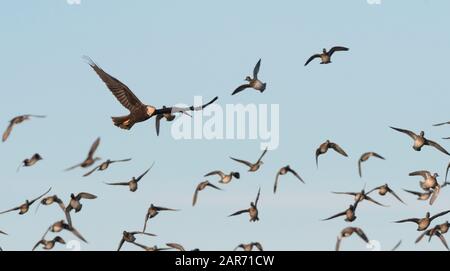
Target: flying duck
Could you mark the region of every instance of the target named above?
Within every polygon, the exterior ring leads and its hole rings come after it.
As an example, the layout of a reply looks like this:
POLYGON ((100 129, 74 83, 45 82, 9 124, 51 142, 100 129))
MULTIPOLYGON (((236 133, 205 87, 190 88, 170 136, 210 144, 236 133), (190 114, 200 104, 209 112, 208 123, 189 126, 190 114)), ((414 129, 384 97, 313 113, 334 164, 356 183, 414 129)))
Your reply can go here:
POLYGON ((221 190, 220 188, 212 184, 208 181, 204 181, 200 183, 199 183, 196 188, 194 194, 193 199, 192 206, 195 206, 196 202, 197 202, 198 192, 203 190, 208 186, 213 188, 217 190, 221 190))
POLYGON ((53 195, 53 196, 46 197, 41 200, 39 205, 37 206, 36 211, 36 213, 40 205, 44 205, 46 206, 50 205, 54 203, 57 203, 58 205, 64 213, 67 221, 69 225, 72 225, 71 216, 70 218, 70 213, 66 211, 66 207, 64 203, 62 201, 57 195, 53 195))
POLYGON ((373 189, 366 193, 369 194, 375 191, 378 191, 378 193, 380 196, 384 196, 388 193, 392 194, 397 200, 404 204, 405 204, 403 200, 389 187, 387 183, 385 184, 377 187, 373 189))
POLYGON ((83 242, 88 243, 84 237, 80 234, 78 230, 77 230, 72 226, 66 223, 65 222, 64 220, 60 220, 51 225, 48 229, 44 235, 45 236, 50 231, 54 233, 58 233, 62 231, 62 230, 66 230, 71 232, 73 234, 78 238, 83 241, 83 242))
POLYGON ((441 241, 447 250, 450 250, 448 246, 447 242, 443 234, 437 227, 427 230, 420 235, 415 241, 416 244, 422 240, 424 236, 428 236, 429 238, 429 240, 431 240, 433 236, 437 236, 441 241))
POLYGON ((258 242, 250 242, 252 243, 244 244, 240 244, 233 250, 235 251, 240 248, 241 249, 243 249, 245 251, 252 251, 255 246, 259 251, 264 251, 262 245, 258 242))
POLYGON ((263 163, 262 159, 266 153, 268 149, 266 148, 263 152, 262 154, 257 161, 258 162, 252 163, 251 163, 247 161, 238 159, 231 157, 230 158, 235 161, 246 165, 249 167, 249 172, 254 172, 258 170, 263 163))
POLYGON ((98 157, 94 157, 95 152, 97 149, 100 143, 100 138, 97 138, 93 143, 91 146, 87 156, 85 160, 82 162, 78 164, 68 168, 65 170, 68 171, 74 169, 78 167, 86 168, 91 166, 92 165, 98 160, 102 159, 98 157))
POLYGON ((291 173, 298 179, 302 182, 305 183, 301 177, 299 176, 297 172, 292 169, 289 165, 286 166, 281 168, 277 173, 274 185, 274 193, 276 193, 279 178, 280 174, 281 176, 287 174, 287 173, 291 173))
POLYGON ((53 249, 56 243, 66 244, 66 243, 63 238, 59 237, 61 236, 56 236, 54 239, 50 240, 41 239, 41 240, 37 242, 35 246, 33 247, 32 251, 34 251, 39 245, 43 245, 43 249, 45 250, 49 250, 53 249))
POLYGON ((230 183, 233 177, 239 180, 240 176, 239 172, 230 172, 228 175, 221 171, 217 170, 218 171, 213 171, 204 175, 204 177, 208 177, 213 175, 217 175, 221 178, 219 182, 219 183, 226 184, 230 183))
POLYGON ((347 153, 337 144, 330 141, 331 140, 327 140, 318 147, 315 154, 316 160, 316 165, 318 169, 318 160, 319 156, 324 154, 327 153, 330 148, 334 150, 338 153, 346 157, 348 157, 347 153))
POLYGON ((51 188, 50 187, 47 191, 38 197, 32 200, 31 201, 27 200, 21 205, 17 207, 1 212, 0 213, 1 214, 7 213, 12 211, 16 211, 19 210, 19 215, 23 215, 23 214, 27 213, 30 207, 33 203, 41 198, 45 195, 50 192, 51 188))
POLYGON ((24 159, 17 169, 17 171, 19 171, 21 167, 28 167, 32 166, 38 162, 39 161, 44 159, 37 153, 36 153, 30 158, 24 159))
POLYGON ((339 46, 334 46, 336 47, 332 47, 328 52, 325 48, 323 49, 321 54, 316 54, 310 57, 307 61, 304 66, 306 66, 313 60, 317 58, 320 58, 321 60, 320 64, 327 64, 332 63, 331 60, 332 55, 336 52, 341 51, 348 51, 349 49, 345 47, 339 46))
POLYGON ((143 228, 143 232, 145 232, 148 220, 154 217, 159 214, 160 211, 178 211, 177 209, 173 209, 164 207, 156 206, 153 204, 152 203, 148 209, 145 219, 144 227, 143 228))
POLYGON ((46 116, 41 115, 37 115, 25 114, 27 115, 23 115, 17 116, 10 120, 10 121, 8 126, 4 132, 2 137, 2 141, 5 142, 8 138, 14 126, 23 122, 30 119, 31 117, 36 118, 45 118, 46 116))
POLYGON ((136 239, 135 235, 143 235, 152 236, 156 236, 156 235, 149 233, 141 232, 137 231, 127 232, 129 231, 124 231, 123 230, 121 242, 120 240, 119 245, 117 251, 121 251, 120 250, 125 242, 132 243, 133 243, 137 240, 136 239))
POLYGON ((337 242, 335 248, 336 252, 340 250, 340 245, 343 238, 345 238, 349 237, 355 233, 362 239, 367 243, 369 243, 369 239, 368 238, 361 228, 355 227, 347 227, 343 229, 340 234, 337 238, 337 242))
POLYGON ((416 151, 421 151, 422 147, 426 145, 433 147, 437 149, 445 154, 450 155, 442 146, 435 142, 426 138, 425 137, 425 132, 421 131, 419 135, 418 135, 411 131, 404 129, 397 128, 393 127, 389 127, 397 131, 405 134, 412 138, 414 141, 413 147, 412 148, 416 151))
POLYGON ((353 205, 350 205, 348 209, 342 212, 325 219, 322 220, 325 221, 333 219, 341 216, 345 216, 346 217, 345 220, 347 222, 353 222, 357 218, 355 214, 356 214, 356 209, 358 204, 357 200, 353 205))
POLYGON ((122 129, 130 130, 136 122, 137 123, 145 121, 152 117, 169 113, 173 114, 176 113, 182 113, 188 111, 199 111, 216 101, 219 97, 216 97, 207 104, 197 107, 192 106, 184 108, 172 107, 166 107, 158 109, 150 105, 143 104, 127 86, 104 71, 88 57, 85 57, 88 63, 93 69, 120 103, 127 109, 129 110, 130 114, 125 116, 116 117, 112 117, 114 125, 122 129))
POLYGON ((255 202, 251 202, 250 204, 250 208, 244 210, 238 211, 230 215, 229 216, 229 217, 239 215, 245 213, 249 213, 250 218, 250 222, 254 222, 259 221, 258 212, 257 206, 260 195, 260 188, 259 188, 257 196, 255 202))
POLYGON ((362 172, 361 163, 365 162, 371 157, 375 157, 380 159, 385 160, 385 158, 378 154, 374 152, 367 152, 363 154, 362 155, 358 161, 358 168, 359 176, 362 177, 362 172))
POLYGON ((133 243, 133 244, 145 250, 146 251, 160 251, 169 250, 173 248, 160 248, 156 246, 157 245, 151 247, 147 246, 134 242, 133 243))
POLYGON ((153 163, 150 168, 149 168, 137 178, 133 177, 132 178, 130 181, 126 182, 107 183, 105 184, 111 185, 128 186, 130 191, 133 192, 135 192, 138 188, 138 183, 149 171, 153 167, 154 163, 153 163))
MULTIPOLYGON (((170 122, 174 120, 176 116, 174 114, 170 113, 165 113, 163 114, 157 115, 155 119, 155 124, 156 132, 157 136, 159 136, 160 128, 160 123, 162 119, 164 119, 168 122, 170 122)), ((184 114, 188 116, 192 117, 189 113, 185 112, 181 112, 184 114)), ((165 109, 168 107, 164 106, 163 105, 163 109, 165 109)))
POLYGON ((380 203, 376 201, 369 196, 367 195, 371 192, 365 192, 365 189, 363 189, 359 192, 331 192, 335 194, 345 195, 349 195, 354 197, 355 202, 361 202, 364 200, 369 201, 380 206, 387 207, 387 206, 380 203))
POLYGON ((252 88, 263 93, 266 88, 266 83, 264 83, 258 79, 258 75, 260 68, 261 62, 261 58, 257 63, 254 68, 253 74, 253 78, 252 79, 249 75, 244 79, 249 83, 239 86, 236 90, 235 88, 234 92, 231 94, 234 95, 248 88, 252 88))
POLYGON ((98 197, 94 195, 89 193, 84 192, 80 192, 82 193, 79 193, 75 196, 72 192, 70 196, 71 197, 70 201, 67 207, 66 208, 66 212, 69 213, 73 210, 75 210, 75 213, 78 213, 80 211, 81 211, 83 205, 80 203, 81 199, 95 199, 98 197))
POLYGON ((429 212, 427 212, 425 217, 423 218, 413 218, 396 221, 393 223, 398 223, 413 222, 417 224, 418 226, 417 231, 422 231, 426 230, 434 219, 444 215, 450 212, 450 210, 448 210, 437 214, 431 217, 429 212))
POLYGON ((417 200, 423 201, 427 201, 431 196, 432 195, 432 191, 421 193, 423 192, 418 192, 410 190, 402 189, 406 192, 414 195, 418 197, 417 200))
POLYGON ((425 191, 430 191, 430 190, 435 188, 439 185, 437 179, 438 176, 439 178, 439 174, 437 173, 432 174, 428 171, 424 170, 419 170, 421 171, 417 171, 410 173, 409 172, 409 176, 421 176, 424 178, 423 179, 420 183, 421 188, 425 191))
POLYGON ((114 163, 122 162, 126 162, 131 161, 131 158, 127 158, 129 159, 115 160, 109 160, 109 159, 100 164, 90 171, 84 174, 83 177, 89 176, 90 175, 94 172, 98 170, 99 171, 103 171, 110 167, 108 166, 114 163))

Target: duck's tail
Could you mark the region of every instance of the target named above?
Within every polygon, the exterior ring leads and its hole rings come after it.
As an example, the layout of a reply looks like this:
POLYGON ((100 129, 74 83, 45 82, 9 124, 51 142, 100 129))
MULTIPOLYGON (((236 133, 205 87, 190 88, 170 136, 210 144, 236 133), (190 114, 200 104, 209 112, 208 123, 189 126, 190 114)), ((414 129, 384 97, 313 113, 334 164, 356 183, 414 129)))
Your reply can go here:
POLYGON ((132 122, 129 115, 125 116, 115 117, 112 117, 112 118, 114 125, 122 129, 126 129, 127 130, 131 129, 134 124, 134 122, 132 122))

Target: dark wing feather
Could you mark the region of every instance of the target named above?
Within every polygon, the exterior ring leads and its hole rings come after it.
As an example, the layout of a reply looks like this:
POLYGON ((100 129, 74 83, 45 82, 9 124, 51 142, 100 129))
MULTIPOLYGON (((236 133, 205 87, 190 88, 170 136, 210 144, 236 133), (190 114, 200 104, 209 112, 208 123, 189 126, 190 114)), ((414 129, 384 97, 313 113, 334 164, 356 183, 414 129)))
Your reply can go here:
POLYGON ((88 57, 86 55, 85 59, 89 62, 88 63, 94 70, 120 103, 131 112, 132 112, 145 105, 134 95, 134 94, 128 87, 117 79, 107 73, 97 65, 88 57))
POLYGON ((229 217, 238 215, 249 212, 249 210, 247 209, 239 211, 238 211, 228 216, 231 216, 229 217))
POLYGON ((15 123, 10 122, 7 128, 4 132, 2 137, 2 141, 5 142, 8 138, 13 128, 14 124, 15 123))
POLYGON ((393 127, 389 127, 397 131, 405 134, 409 136, 413 139, 415 140, 417 137, 417 136, 414 132, 404 129, 397 128, 393 127))
POLYGON ((260 69, 261 61, 261 59, 259 59, 259 60, 255 66, 254 68, 253 75, 253 79, 257 79, 258 78, 258 74, 260 69))
POLYGON ((316 54, 312 56, 306 61, 307 62, 303 65, 306 66, 310 63, 310 62, 316 58, 320 58, 320 54, 316 54))
POLYGON ((233 91, 232 95, 234 95, 246 89, 251 87, 251 85, 249 84, 244 84, 240 86, 233 91))
POLYGON ((342 51, 348 51, 349 49, 345 47, 340 46, 336 46, 332 48, 331 48, 328 53, 329 56, 331 57, 335 52, 342 51))
POLYGON ((447 152, 447 150, 445 150, 442 146, 435 142, 431 140, 426 140, 425 144, 431 146, 448 155, 450 155, 450 153, 447 152))
POLYGON ((92 145, 89 151, 88 156, 89 158, 93 158, 93 156, 98 147, 100 143, 100 137, 96 139, 92 145))

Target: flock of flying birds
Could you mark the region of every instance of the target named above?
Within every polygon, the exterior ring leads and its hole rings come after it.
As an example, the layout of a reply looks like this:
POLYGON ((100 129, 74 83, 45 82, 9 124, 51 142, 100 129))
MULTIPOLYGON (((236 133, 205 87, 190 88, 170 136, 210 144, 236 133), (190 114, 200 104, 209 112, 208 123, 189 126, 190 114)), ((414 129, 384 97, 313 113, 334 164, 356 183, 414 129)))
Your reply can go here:
MULTIPOLYGON (((129 130, 135 124, 155 117, 156 134, 159 135, 161 120, 173 121, 177 113, 191 116, 188 111, 199 111, 216 101, 218 97, 213 98, 209 103, 196 107, 163 107, 159 109, 150 105, 143 104, 128 87, 120 81, 107 73, 88 57, 84 58, 120 103, 130 112, 126 116, 112 117, 113 124, 119 128, 129 130)), ((57 195, 47 196, 51 188, 34 199, 27 200, 19 206, 0 212, 0 215, 15 211, 22 215, 27 213, 32 205, 36 203, 37 208, 42 205, 47 206, 56 203, 64 214, 64 219, 51 224, 43 235, 31 249, 35 251, 39 246, 46 250, 52 250, 58 243, 65 244, 64 239, 58 235, 52 238, 47 238, 48 232, 59 233, 64 230, 70 232, 83 242, 88 242, 74 226, 71 215, 82 210, 82 201, 93 200, 98 196, 85 192, 70 195, 70 199, 67 205, 57 195)), ((390 194, 401 203, 406 204, 391 188, 387 183, 366 192, 365 187, 359 192, 334 192, 332 193, 353 196, 353 202, 347 209, 324 220, 330 220, 343 216, 348 223, 357 220, 356 211, 360 203, 366 201, 380 206, 387 207, 373 198, 371 194, 377 191, 379 196, 390 194)), ((142 230, 130 231, 123 231, 117 251, 121 249, 125 242, 147 251, 157 251, 173 249, 183 251, 185 247, 176 243, 166 243, 167 247, 147 246, 136 241, 136 235, 156 236, 146 231, 148 221, 162 212, 179 210, 151 204, 145 216, 145 220, 142 230)), ((417 197, 420 201, 428 201, 431 206, 438 198, 440 191, 449 184, 447 177, 450 166, 450 162, 446 169, 445 180, 442 184, 437 181, 438 174, 423 170, 412 172, 409 176, 421 176, 418 191, 403 190, 417 197)), ((422 240, 425 235, 430 241, 434 235, 439 238, 447 250, 449 249, 444 235, 448 232, 450 225, 448 221, 430 226, 434 220, 448 214, 450 210, 446 210, 432 216, 428 211, 424 217, 404 219, 394 222, 399 223, 411 222, 417 224, 417 231, 421 232, 415 243, 422 240)), ((116 160, 106 160, 94 166, 100 159, 94 155, 100 143, 100 137, 93 142, 86 158, 80 163, 67 169, 71 170, 80 167, 84 169, 94 167, 82 176, 86 177, 97 171, 107 170, 111 164, 129 162, 131 158, 116 160)), ((409 136, 413 141, 413 149, 418 152, 425 146, 432 147, 446 155, 450 155, 442 146, 426 137, 423 131, 417 134, 412 131, 391 126, 393 130, 409 136)), ((259 59, 253 71, 253 75, 245 78, 246 83, 236 88, 232 93, 232 96, 249 88, 263 93, 267 86, 258 77, 261 64, 259 59)), ((336 143, 328 140, 318 146, 315 155, 317 169, 319 165, 319 157, 327 153, 331 149, 343 156, 348 157, 347 153, 336 143)), ((355 234, 368 244, 370 240, 360 227, 346 227, 338 235, 335 249, 339 250, 343 239, 355 234)), ((244 214, 248 214, 250 223, 259 221, 258 212, 258 205, 261 189, 259 189, 255 199, 248 208, 237 211, 229 215, 230 217, 244 214)), ((332 55, 336 52, 350 50, 346 47, 336 46, 329 50, 323 49, 323 52, 312 56, 306 61, 305 66, 315 59, 321 59, 320 64, 330 64, 332 55)), ((28 114, 14 117, 10 122, 2 137, 3 143, 7 140, 15 126, 33 118, 45 118, 45 116, 28 114)), ((203 177, 218 176, 218 184, 225 185, 236 179, 240 179, 240 172, 232 172, 226 173, 220 170, 215 170, 204 175, 203 177)), ((104 183, 113 186, 127 186, 131 192, 137 191, 139 183, 152 168, 153 164, 137 177, 132 177, 128 182, 104 183)), ((249 172, 257 172, 263 164, 262 158, 268 153, 266 148, 255 163, 231 157, 231 159, 247 167, 249 172)), ((288 165, 280 168, 276 174, 273 190, 276 194, 280 176, 290 173, 301 182, 305 183, 301 176, 288 165)), ((200 192, 208 188, 222 190, 219 186, 207 180, 197 184, 191 205, 196 206, 200 192)), ((362 178, 362 165, 372 158, 385 159, 381 154, 371 151, 362 154, 358 161, 358 173, 362 178)), ((31 167, 43 159, 41 155, 37 153, 30 158, 24 159, 17 171, 22 167, 31 167)), ((239 244, 235 249, 250 251, 254 249, 263 250, 261 243, 257 242, 239 244)), ((450 124, 450 121, 433 125, 438 126, 450 124)), ((401 241, 393 249, 398 249, 401 241)), ((0 230, 0 234, 7 235, 6 233, 0 230)))

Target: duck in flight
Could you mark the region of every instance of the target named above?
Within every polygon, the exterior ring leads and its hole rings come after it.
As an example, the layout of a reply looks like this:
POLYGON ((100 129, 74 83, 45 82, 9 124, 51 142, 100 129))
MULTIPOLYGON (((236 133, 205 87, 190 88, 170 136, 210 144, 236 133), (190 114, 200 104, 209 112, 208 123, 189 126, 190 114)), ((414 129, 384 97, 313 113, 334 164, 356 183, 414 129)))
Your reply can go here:
POLYGON ((249 213, 250 218, 250 222, 254 222, 259 221, 257 205, 259 200, 260 194, 260 188, 259 188, 255 202, 251 202, 250 204, 250 208, 244 210, 238 211, 230 215, 229 216, 229 217, 239 215, 245 213, 249 213))
POLYGON ((82 162, 78 164, 68 168, 65 170, 68 171, 74 169, 78 167, 86 168, 91 166, 92 165, 97 161, 101 159, 102 158, 96 157, 94 157, 94 155, 100 143, 100 138, 97 138, 92 144, 89 151, 87 156, 85 160, 82 162))
POLYGON ((378 191, 378 193, 380 196, 384 196, 388 193, 392 194, 397 200, 404 204, 405 204, 403 200, 389 187, 387 183, 385 184, 377 187, 373 189, 366 193, 369 194, 375 191, 378 191))
POLYGON ((424 179, 421 181, 420 182, 420 187, 425 191, 430 191, 431 189, 435 189, 439 184, 437 180, 437 177, 439 177, 439 174, 437 173, 431 174, 431 172, 424 170, 419 170, 421 171, 417 171, 409 173, 409 176, 420 176, 424 179))
POLYGON ((357 219, 356 214, 356 210, 358 203, 358 201, 357 200, 354 204, 349 206, 349 208, 342 212, 325 219, 322 220, 325 221, 333 219, 341 216, 345 216, 346 217, 345 220, 347 222, 352 222, 357 219))
POLYGON ((253 74, 253 78, 249 76, 248 76, 244 79, 249 83, 239 86, 236 90, 235 88, 234 92, 231 94, 234 95, 248 88, 250 88, 254 89, 263 93, 266 88, 266 83, 264 83, 258 79, 258 75, 260 68, 261 62, 261 58, 257 63, 254 68, 253 74))
POLYGON ((183 113, 189 111, 197 111, 202 110, 209 105, 215 102, 219 98, 216 97, 208 103, 204 105, 196 107, 192 106, 184 108, 172 107, 165 107, 158 109, 150 105, 143 104, 128 87, 117 79, 107 73, 103 70, 88 57, 85 57, 88 63, 94 70, 101 79, 116 98, 125 108, 129 110, 130 114, 118 117, 112 117, 114 125, 122 129, 130 130, 136 123, 145 121, 155 116, 167 114, 183 113))
POLYGON ((230 183, 233 178, 233 177, 239 180, 240 176, 239 172, 230 172, 229 174, 225 174, 225 173, 219 170, 215 170, 217 171, 213 171, 204 175, 204 177, 208 177, 214 175, 218 175, 220 178, 219 183, 226 184, 230 183))
POLYGON ((327 153, 330 148, 334 150, 338 153, 346 157, 348 157, 347 153, 337 144, 328 140, 327 140, 318 147, 320 148, 317 148, 315 156, 316 158, 316 165, 318 169, 318 160, 319 156, 324 154, 327 153))
POLYGON ((32 250, 33 251, 40 245, 42 245, 44 250, 50 250, 54 248, 56 244, 57 243, 66 244, 65 240, 59 236, 57 236, 51 240, 46 240, 42 238, 41 240, 36 243, 32 250))
POLYGON ((134 243, 136 240, 135 234, 136 235, 142 235, 153 236, 157 236, 154 234, 148 233, 136 231, 129 232, 127 231, 123 231, 121 240, 119 243, 119 245, 117 251, 120 251, 124 243, 126 242, 130 243, 134 243))
POLYGON ((422 131, 418 135, 411 131, 404 129, 397 128, 393 127, 389 127, 397 131, 405 134, 412 138, 414 141, 414 143, 412 147, 415 151, 421 151, 422 147, 425 146, 429 146, 433 147, 447 155, 450 155, 442 146, 435 142, 426 138, 425 137, 425 133, 426 132, 422 131))
POLYGON ((17 207, 1 212, 0 213, 1 214, 19 210, 19 215, 22 215, 28 212, 29 209, 32 204, 50 192, 51 188, 49 188, 46 192, 36 198, 32 200, 27 200, 21 205, 17 207))
POLYGON ((154 164, 155 163, 153 163, 150 168, 149 168, 137 178, 133 177, 132 178, 130 181, 126 182, 107 183, 105 184, 110 185, 128 186, 130 191, 133 192, 135 192, 138 188, 138 182, 150 171, 154 164))
POLYGON ((261 155, 258 160, 254 163, 253 163, 243 160, 238 159, 231 157, 230 158, 235 161, 243 164, 249 167, 249 172, 254 172, 258 170, 261 166, 263 163, 262 159, 266 153, 268 149, 266 148, 261 155))
POLYGON ((72 226, 72 222, 71 220, 70 213, 66 211, 66 207, 64 203, 62 201, 57 195, 53 195, 53 196, 46 197, 41 200, 39 205, 37 206, 36 211, 36 213, 40 205, 44 205, 46 206, 50 205, 54 203, 57 203, 58 205, 64 213, 67 221, 70 226, 72 226))
POLYGON ((380 206, 387 207, 387 206, 380 203, 375 200, 369 196, 367 195, 371 192, 365 192, 365 188, 364 188, 359 192, 332 192, 335 194, 345 195, 349 195, 354 197, 355 202, 361 202, 365 200, 373 203, 380 206))
POLYGON ((194 194, 193 199, 192 206, 196 206, 195 205, 197 201, 198 196, 198 192, 202 191, 203 190, 207 187, 211 187, 217 190, 221 190, 222 189, 218 187, 213 184, 212 184, 208 181, 204 181, 200 183, 199 183, 196 188, 194 194))
POLYGON ((277 173, 274 185, 274 192, 275 194, 277 189, 279 177, 283 175, 286 175, 287 173, 291 173, 298 179, 303 183, 305 183, 298 173, 294 170, 288 165, 286 166, 281 168, 277 173))
POLYGON ((336 247, 335 245, 335 250, 338 251, 340 250, 340 246, 343 239, 349 237, 355 233, 364 241, 368 244, 369 243, 369 239, 368 238, 362 229, 358 227, 347 227, 342 230, 340 234, 337 238, 336 247))
POLYGON ((145 221, 143 229, 143 232, 147 231, 146 230, 148 220, 154 217, 159 214, 160 211, 178 211, 177 209, 173 209, 159 206, 154 206, 156 205, 152 204, 151 205, 148 209, 147 213, 145 217, 145 221))
POLYGON ((84 192, 80 192, 82 193, 78 193, 76 196, 72 193, 70 196, 71 198, 69 203, 67 207, 66 208, 66 212, 69 213, 73 210, 75 210, 75 213, 78 213, 80 211, 81 211, 83 205, 80 203, 81 199, 95 199, 98 197, 94 195, 89 193, 84 192))
POLYGON ((395 222, 395 223, 399 223, 412 222, 417 224, 418 226, 417 231, 423 231, 427 229, 433 220, 446 214, 450 212, 450 210, 446 210, 448 211, 441 212, 433 216, 431 216, 429 212, 427 212, 425 217, 423 218, 413 218, 396 221, 395 222))
POLYGON ((42 156, 40 154, 36 153, 30 158, 24 159, 17 169, 17 171, 19 171, 21 167, 30 167, 36 164, 38 161, 43 160, 42 156))
POLYGON ((86 177, 90 175, 94 172, 98 170, 99 171, 103 171, 107 169, 108 169, 111 164, 123 162, 127 162, 133 160, 130 158, 126 159, 118 160, 109 160, 109 159, 103 162, 90 171, 84 174, 83 177, 86 177))
POLYGON ((37 115, 25 114, 27 115, 23 115, 17 116, 10 120, 9 124, 5 131, 4 132, 2 137, 2 141, 5 142, 9 137, 15 125, 17 125, 27 120, 30 120, 30 118, 45 118, 46 116, 41 115, 37 115))
POLYGON ((79 231, 72 226, 64 222, 66 221, 63 220, 61 220, 54 223, 49 227, 44 235, 44 238, 48 232, 58 233, 62 231, 62 230, 66 230, 71 232, 73 234, 78 238, 83 241, 83 242, 88 243, 84 237, 79 233, 79 231))
POLYGON ((306 66, 313 60, 317 58, 320 58, 321 60, 320 64, 328 64, 332 63, 331 60, 332 55, 336 52, 341 51, 348 51, 349 49, 345 47, 339 46, 335 46, 328 51, 324 48, 321 54, 316 54, 310 57, 307 61, 304 66, 306 66))
POLYGON ((375 157, 380 159, 385 160, 385 158, 378 154, 374 152, 367 152, 363 154, 362 155, 358 161, 358 172, 360 177, 362 177, 362 170, 361 165, 362 163, 367 161, 371 157, 375 157))

